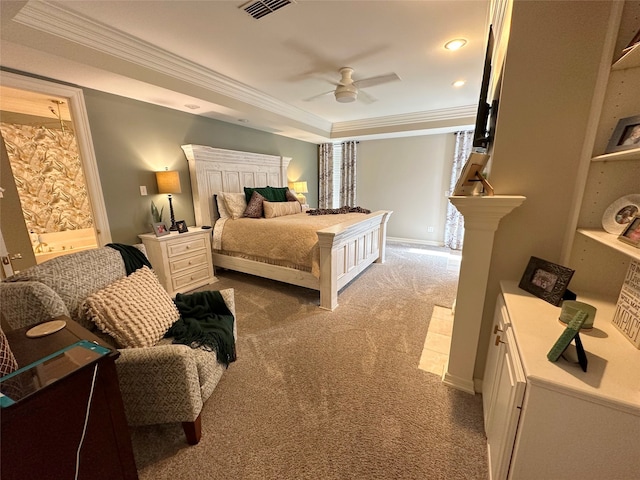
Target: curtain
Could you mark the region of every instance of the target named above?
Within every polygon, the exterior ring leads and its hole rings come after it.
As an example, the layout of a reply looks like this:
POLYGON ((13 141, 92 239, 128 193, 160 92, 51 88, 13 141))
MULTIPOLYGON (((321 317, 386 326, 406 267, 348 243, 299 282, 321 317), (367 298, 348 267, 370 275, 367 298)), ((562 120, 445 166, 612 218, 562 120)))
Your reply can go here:
MULTIPOLYGON (((455 133, 455 145, 449 193, 452 194, 456 184, 468 157, 472 151, 473 131, 461 131, 455 133)), ((464 218, 456 208, 449 202, 447 208, 447 215, 445 225, 445 236, 444 240, 445 246, 455 250, 461 250, 463 246, 464 228, 464 218)))
POLYGON ((357 147, 357 142, 354 141, 342 142, 342 152, 341 171, 340 182, 341 186, 340 191, 340 207, 345 206, 356 207, 356 169, 357 147))
POLYGON ((319 203, 318 208, 332 208, 333 188, 333 143, 325 143, 319 145, 319 203))

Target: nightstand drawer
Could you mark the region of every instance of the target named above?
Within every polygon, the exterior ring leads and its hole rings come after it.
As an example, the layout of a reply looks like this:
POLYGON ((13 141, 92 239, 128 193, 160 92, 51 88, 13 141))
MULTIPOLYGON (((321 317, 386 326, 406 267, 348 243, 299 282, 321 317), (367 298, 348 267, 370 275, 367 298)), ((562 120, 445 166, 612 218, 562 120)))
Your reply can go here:
POLYGON ((201 268, 197 269, 181 275, 176 275, 172 277, 173 290, 178 291, 191 284, 199 282, 208 282, 210 279, 208 268, 206 265, 201 268))
POLYGON ((193 251, 206 248, 206 238, 200 237, 181 242, 173 241, 167 245, 167 251, 168 257, 172 257, 193 251))
POLYGON ((182 258, 177 259, 170 261, 170 269, 171 273, 178 273, 186 269, 191 268, 202 266, 207 267, 207 256, 205 251, 192 255, 189 255, 182 258))

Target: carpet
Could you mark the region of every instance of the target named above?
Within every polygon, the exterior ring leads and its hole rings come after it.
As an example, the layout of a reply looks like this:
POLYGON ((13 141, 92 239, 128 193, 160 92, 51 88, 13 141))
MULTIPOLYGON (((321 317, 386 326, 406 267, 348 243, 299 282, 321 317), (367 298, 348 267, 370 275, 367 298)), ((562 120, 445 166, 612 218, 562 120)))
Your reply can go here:
POLYGON ((235 288, 238 327, 237 362, 230 365, 202 412, 202 441, 196 446, 187 446, 180 424, 137 427, 131 429, 134 452, 141 480, 222 479, 259 480, 280 479, 475 479, 488 478, 481 398, 443 386, 439 376, 417 369, 434 305, 452 308, 457 285, 457 273, 447 268, 446 250, 389 244, 386 263, 373 265, 340 292, 338 308, 332 313, 319 309, 317 292, 235 272, 216 271, 219 280, 212 289, 235 288))

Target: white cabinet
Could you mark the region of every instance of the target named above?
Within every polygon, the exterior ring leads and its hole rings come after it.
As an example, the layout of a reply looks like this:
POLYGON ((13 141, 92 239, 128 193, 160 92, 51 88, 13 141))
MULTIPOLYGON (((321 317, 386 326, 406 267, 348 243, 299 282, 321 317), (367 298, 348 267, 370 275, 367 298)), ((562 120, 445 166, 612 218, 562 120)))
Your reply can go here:
POLYGON ((160 282, 172 297, 179 293, 183 293, 216 281, 214 276, 211 251, 211 229, 202 229, 198 227, 189 227, 189 231, 184 233, 172 232, 168 235, 157 237, 152 233, 143 234, 139 236, 145 246, 148 258, 160 282))
POLYGON ((487 395, 491 401, 485 407, 488 418, 486 425, 491 478, 518 480, 562 479, 627 480, 640 478, 640 451, 638 444, 640 428, 640 352, 611 325, 614 304, 598 296, 583 294, 580 298, 598 308, 594 329, 580 334, 589 361, 586 373, 578 366, 573 345, 568 348, 566 354, 569 361, 561 358, 556 362, 547 361, 546 355, 565 328, 558 320, 560 309, 518 288, 517 282, 501 282, 502 291, 496 312, 496 323, 502 331, 492 337, 493 344, 498 335, 506 340, 489 353, 487 364, 494 374, 488 372, 483 385, 483 396, 487 395), (523 389, 524 394, 520 409, 517 404, 523 389))
POLYGON ((506 479, 510 463, 511 455, 526 385, 524 374, 513 336, 506 307, 501 296, 497 302, 494 320, 493 334, 487 357, 487 361, 483 386, 483 404, 487 442, 490 475, 491 479, 506 479))

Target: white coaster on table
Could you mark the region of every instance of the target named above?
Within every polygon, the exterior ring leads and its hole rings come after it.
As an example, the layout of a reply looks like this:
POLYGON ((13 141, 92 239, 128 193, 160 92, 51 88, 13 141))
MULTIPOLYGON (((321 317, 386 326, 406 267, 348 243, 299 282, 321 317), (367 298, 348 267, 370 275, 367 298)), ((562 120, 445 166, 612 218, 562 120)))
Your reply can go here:
POLYGON ((53 320, 38 325, 33 327, 26 332, 26 336, 30 338, 36 338, 48 335, 56 332, 62 329, 66 326, 66 320, 53 320))

